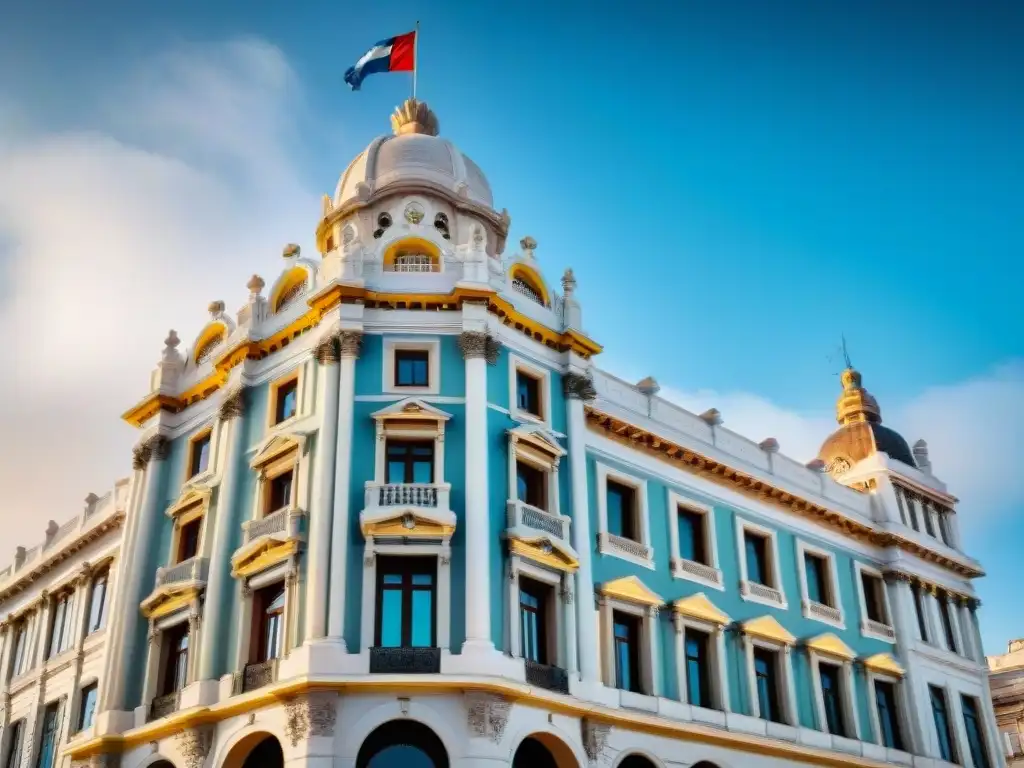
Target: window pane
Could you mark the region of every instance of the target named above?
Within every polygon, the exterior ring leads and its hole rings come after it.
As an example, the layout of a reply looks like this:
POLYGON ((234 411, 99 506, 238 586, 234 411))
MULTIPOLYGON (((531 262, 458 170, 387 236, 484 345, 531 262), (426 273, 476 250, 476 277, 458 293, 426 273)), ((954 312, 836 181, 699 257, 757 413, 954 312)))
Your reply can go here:
POLYGON ((105 618, 105 603, 108 574, 106 571, 96 576, 93 582, 90 599, 89 633, 99 630, 103 626, 105 618))
POLYGON ((402 643, 402 592, 397 589, 385 589, 382 594, 381 601, 381 608, 380 647, 400 647, 402 643))
POLYGON ((517 462, 517 488, 518 498, 525 503, 544 510, 546 506, 545 484, 546 480, 544 473, 534 467, 521 462, 517 462))
POLYGON ((517 405, 518 409, 525 411, 541 418, 540 391, 539 381, 533 377, 522 372, 517 372, 517 405))
POLYGON ((757 647, 754 652, 755 681, 760 709, 760 718, 776 722, 783 722, 782 711, 779 701, 776 654, 772 651, 757 647))
POLYGON ((767 579, 768 575, 766 549, 766 538, 750 532, 745 532, 745 544, 747 575, 749 581, 769 586, 767 579))
POLYGON ((640 673, 639 622, 636 616, 613 612, 613 632, 615 644, 616 674, 616 683, 618 688, 636 692, 640 692, 641 686, 640 673))
POLYGON ((948 597, 943 593, 939 593, 936 598, 939 608, 939 613, 947 649, 955 653, 957 652, 957 647, 955 641, 949 609, 948 597))
POLYGON ((948 762, 954 762, 954 756, 952 739, 947 711, 944 691, 934 686, 929 686, 930 697, 935 727, 942 759, 948 762))
POLYGON ((94 715, 97 697, 97 685, 93 683, 82 690, 79 723, 79 731, 92 726, 94 715))
POLYGON ((678 522, 680 557, 691 561, 709 565, 705 550, 705 518, 704 514, 681 508, 678 513, 678 522))
POLYGON ((412 621, 411 644, 415 647, 429 647, 433 645, 433 625, 433 591, 420 589, 412 591, 412 621))
POLYGON ((892 683, 875 680, 875 695, 882 742, 886 747, 903 750, 903 746, 899 723, 895 689, 892 683))
POLYGON ((429 386, 428 377, 428 365, 429 353, 425 350, 398 350, 396 354, 395 382, 396 386, 409 386, 424 387, 429 386))
POLYGON ((924 610, 920 586, 916 583, 911 585, 911 589, 914 600, 915 610, 920 638, 925 641, 930 641, 925 620, 924 610))
POLYGON ((609 533, 636 541, 635 508, 635 489, 608 479, 607 484, 607 516, 609 533))
POLYGON ((985 744, 981 722, 976 699, 966 696, 961 696, 964 723, 970 752, 975 768, 989 768, 990 764, 988 757, 988 752, 985 744))
POLYGON ((824 584, 823 571, 823 560, 819 557, 806 552, 804 558, 805 564, 805 575, 808 597, 809 600, 822 604, 826 603, 825 596, 826 593, 824 584))
POLYGON ((840 670, 832 665, 820 663, 819 670, 826 721, 825 725, 828 732, 837 735, 845 735, 843 726, 840 681, 840 670))
POLYGON ((38 761, 38 768, 52 768, 56 744, 56 737, 58 709, 58 704, 52 704, 46 708, 44 716, 43 731, 40 743, 40 749, 38 761))
POLYGON ((870 620, 882 623, 887 623, 885 614, 883 610, 881 593, 882 583, 878 577, 870 574, 861 573, 862 584, 865 600, 865 611, 867 616, 870 620))
POLYGON ((687 695, 689 703, 693 705, 708 708, 712 706, 710 694, 710 674, 708 652, 709 641, 707 634, 687 628, 685 646, 687 695))

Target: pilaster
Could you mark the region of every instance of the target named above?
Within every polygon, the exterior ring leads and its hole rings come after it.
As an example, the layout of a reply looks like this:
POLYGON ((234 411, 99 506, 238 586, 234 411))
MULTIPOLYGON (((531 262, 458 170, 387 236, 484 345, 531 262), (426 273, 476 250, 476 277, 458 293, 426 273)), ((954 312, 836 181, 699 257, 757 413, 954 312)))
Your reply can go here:
MULTIPOLYGON (((890 599, 890 604, 894 611, 894 628, 898 647, 906 657, 914 646, 917 624, 916 613, 909 575, 898 572, 888 572, 885 577, 890 599)), ((924 745, 928 743, 925 728, 930 723, 930 719, 922 720, 923 713, 930 712, 930 703, 922 696, 922 692, 918 689, 914 663, 906 663, 904 677, 900 685, 900 705, 904 711, 910 732, 904 735, 908 750, 914 754, 923 754, 924 745)))

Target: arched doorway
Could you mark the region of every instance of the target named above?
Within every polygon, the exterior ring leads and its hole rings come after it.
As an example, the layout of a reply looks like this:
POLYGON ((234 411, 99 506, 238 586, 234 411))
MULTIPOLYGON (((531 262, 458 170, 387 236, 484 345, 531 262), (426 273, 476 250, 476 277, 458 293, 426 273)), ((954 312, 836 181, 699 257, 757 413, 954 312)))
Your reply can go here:
POLYGON ((692 768, 719 768, 716 764, 706 761, 701 761, 692 766, 692 768))
POLYGON ((250 751, 241 768, 283 768, 284 762, 282 747, 276 737, 270 736, 261 741, 250 751))
POLYGON ((449 762, 446 750, 442 742, 430 728, 414 720, 396 720, 384 724, 375 729, 366 739, 361 746, 357 757, 356 768, 448 768, 449 762))
POLYGON ((656 765, 649 759, 641 755, 629 755, 620 762, 618 768, 656 768, 656 765))
POLYGON ((513 757, 512 768, 577 768, 578 763, 570 748, 559 739, 550 734, 544 733, 536 733, 522 740, 513 757))

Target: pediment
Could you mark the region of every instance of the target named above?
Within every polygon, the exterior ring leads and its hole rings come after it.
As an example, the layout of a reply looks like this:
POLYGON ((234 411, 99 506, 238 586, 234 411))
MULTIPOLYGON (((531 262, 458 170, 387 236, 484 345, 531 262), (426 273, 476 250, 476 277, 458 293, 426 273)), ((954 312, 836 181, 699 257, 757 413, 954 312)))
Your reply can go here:
POLYGON ((232 558, 232 576, 236 578, 241 577, 248 577, 274 566, 288 559, 298 551, 301 542, 294 540, 282 540, 270 537, 263 537, 238 550, 232 558))
POLYGON ((648 606, 660 606, 664 604, 664 599, 656 593, 651 590, 636 576, 627 576, 607 582, 601 586, 600 591, 603 595, 636 604, 648 606))
POLYGON ((361 530, 365 538, 390 537, 415 538, 450 538, 456 529, 456 516, 449 510, 426 511, 422 508, 398 508, 377 509, 372 514, 362 513, 360 517, 361 530))
POLYGON ((879 653, 867 658, 863 662, 865 667, 873 671, 902 678, 906 671, 890 653, 879 653))
POLYGON ((557 439, 550 431, 539 425, 533 424, 523 424, 508 430, 509 437, 515 442, 524 442, 532 445, 536 448, 555 457, 561 457, 566 454, 566 450, 562 448, 557 439))
POLYGON ((173 584, 159 587, 141 603, 140 608, 144 616, 149 619, 158 619, 176 612, 187 607, 197 598, 201 591, 201 587, 191 584, 173 584))
POLYGON ((789 645, 795 644, 796 638, 787 630, 771 615, 766 615, 743 622, 742 628, 745 633, 752 636, 789 645))
POLYGON ((513 529, 507 532, 510 550, 515 554, 520 554, 543 564, 553 564, 557 561, 556 569, 561 570, 575 571, 578 567, 578 556, 574 549, 554 537, 534 531, 525 534, 521 529, 513 529))
POLYGON ((198 508, 205 510, 208 506, 212 493, 210 488, 203 486, 192 486, 185 488, 179 498, 165 511, 168 517, 175 518, 188 513, 192 510, 198 508))
POLYGON ((255 455, 250 464, 251 468, 258 469, 281 457, 290 451, 295 450, 300 453, 305 449, 306 439, 304 435, 296 432, 290 432, 267 436, 257 445, 255 455))
POLYGON ((681 615, 722 626, 731 622, 730 617, 713 604, 704 593, 699 593, 677 600, 672 606, 674 611, 681 615))
POLYGON ((806 646, 820 653, 832 656, 847 661, 856 658, 856 653, 837 636, 833 633, 826 633, 806 641, 806 646))
POLYGON ((431 420, 445 422, 450 419, 451 415, 417 398, 405 398, 373 413, 371 417, 378 421, 385 420, 407 419, 412 420, 431 420))

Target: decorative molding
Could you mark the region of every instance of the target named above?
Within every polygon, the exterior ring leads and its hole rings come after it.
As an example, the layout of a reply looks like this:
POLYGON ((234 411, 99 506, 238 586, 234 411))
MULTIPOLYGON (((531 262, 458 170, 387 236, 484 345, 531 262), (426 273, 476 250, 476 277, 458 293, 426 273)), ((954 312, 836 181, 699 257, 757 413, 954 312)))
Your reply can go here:
POLYGON ((314 355, 318 362, 323 365, 327 365, 336 363, 340 360, 341 352, 341 348, 340 331, 326 336, 316 347, 314 351, 314 355))
POLYGON ((563 387, 564 393, 567 398, 581 400, 587 402, 594 400, 597 396, 597 392, 591 377, 586 375, 569 372, 563 375, 563 387))
POLYGON ((330 692, 308 694, 290 699, 285 702, 286 717, 285 734, 294 748, 300 741, 313 737, 332 737, 335 733, 337 694, 330 692))
POLYGON ((475 332, 467 331, 460 334, 458 342, 460 350, 465 360, 480 358, 484 358, 489 365, 496 365, 500 352, 500 343, 486 332, 475 332))
POLYGON ((475 692, 467 692, 465 696, 467 711, 467 724, 472 734, 477 737, 488 738, 496 744, 501 742, 511 711, 511 702, 499 696, 491 694, 475 692))
POLYGON ((184 764, 187 768, 202 768, 204 762, 210 751, 212 745, 215 726, 207 725, 187 729, 177 734, 175 738, 184 764))
POLYGON ((230 392, 222 403, 218 411, 218 418, 222 421, 227 421, 244 415, 246 403, 245 396, 245 389, 241 386, 230 392))
POLYGON ((358 331, 342 331, 339 335, 339 351, 340 357, 344 358, 346 357, 357 358, 361 355, 362 333, 358 331))
POLYGON ((590 762, 595 764, 599 761, 606 746, 611 727, 607 724, 595 722, 585 717, 580 719, 581 736, 584 749, 590 762))
POLYGON ((166 458, 169 450, 169 442, 163 435, 155 435, 137 446, 133 450, 133 469, 138 470, 144 470, 151 460, 159 461, 166 458))

